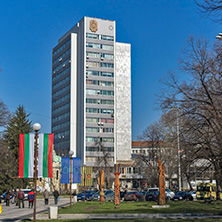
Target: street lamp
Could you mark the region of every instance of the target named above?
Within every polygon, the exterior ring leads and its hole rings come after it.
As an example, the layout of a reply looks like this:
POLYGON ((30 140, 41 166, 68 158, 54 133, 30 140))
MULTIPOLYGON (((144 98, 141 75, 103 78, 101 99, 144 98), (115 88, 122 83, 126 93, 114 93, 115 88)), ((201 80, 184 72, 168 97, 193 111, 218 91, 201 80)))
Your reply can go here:
POLYGON ((41 125, 39 123, 35 123, 33 126, 33 130, 35 131, 35 156, 34 160, 35 158, 34 163, 35 167, 34 176, 34 210, 33 221, 35 222, 36 220, 36 188, 37 172, 37 148, 38 144, 37 142, 38 136, 38 132, 41 128, 41 125))
POLYGON ((71 149, 69 152, 70 158, 70 207, 71 209, 72 195, 72 157, 74 153, 71 149))
POLYGON ((177 149, 178 159, 178 173, 179 187, 179 191, 181 191, 181 172, 180 157, 180 135, 179 126, 180 128, 179 123, 179 110, 177 107, 177 141, 178 145, 177 149))
POLYGON ((218 33, 218 35, 216 37, 217 39, 222 40, 222 33, 218 33))
POLYGON ((172 110, 176 110, 177 114, 177 150, 178 166, 178 179, 179 191, 181 191, 181 171, 180 156, 180 135, 179 126, 180 128, 179 123, 179 108, 177 107, 175 108, 170 109, 172 110))

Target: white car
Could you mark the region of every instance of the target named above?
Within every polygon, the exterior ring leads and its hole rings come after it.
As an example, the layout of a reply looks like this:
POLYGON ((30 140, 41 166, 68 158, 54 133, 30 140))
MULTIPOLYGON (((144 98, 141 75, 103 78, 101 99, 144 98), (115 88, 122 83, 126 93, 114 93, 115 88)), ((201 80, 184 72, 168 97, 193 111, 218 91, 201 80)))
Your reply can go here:
POLYGON ((168 195, 170 198, 171 199, 174 197, 175 193, 169 189, 167 187, 165 190, 168 194, 168 195))
POLYGON ((33 189, 22 189, 22 190, 25 194, 25 198, 27 201, 28 197, 28 193, 33 189))
POLYGON ((190 191, 191 196, 192 194, 193 199, 197 199, 196 196, 196 191, 192 190, 193 191, 190 191))

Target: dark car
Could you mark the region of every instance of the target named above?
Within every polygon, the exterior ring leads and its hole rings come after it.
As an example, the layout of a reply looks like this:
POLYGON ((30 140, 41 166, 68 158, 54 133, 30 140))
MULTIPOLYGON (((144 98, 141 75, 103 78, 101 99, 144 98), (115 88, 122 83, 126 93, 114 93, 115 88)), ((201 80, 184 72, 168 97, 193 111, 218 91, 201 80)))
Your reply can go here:
POLYGON ((77 195, 77 201, 82 200, 84 200, 84 196, 85 196, 85 200, 89 200, 89 196, 93 194, 94 193, 96 192, 94 191, 84 191, 86 192, 83 191, 77 195))
POLYGON ((140 191, 136 192, 137 201, 145 201, 146 192, 144 191, 138 192, 140 191))
POLYGON ((193 199, 192 195, 188 192, 182 191, 178 191, 180 192, 177 192, 173 198, 171 199, 175 201, 176 200, 193 200, 193 199))
POLYGON ((159 192, 157 191, 149 191, 148 193, 147 191, 146 198, 145 196, 146 201, 157 201, 158 200, 159 192))
MULTIPOLYGON (((93 195, 97 192, 95 191, 87 191, 89 192, 85 193, 85 200, 87 200, 91 201, 93 197, 93 195)), ((84 200, 84 192, 83 195, 81 198, 81 200, 84 200)))
MULTIPOLYGON (((6 197, 6 192, 8 191, 4 192, 1 196, 1 200, 4 200, 6 203, 5 195, 6 197)), ((10 199, 12 199, 12 194, 10 192, 10 199)))
POLYGON ((126 193, 125 191, 121 191, 120 194, 120 199, 123 200, 126 193))
MULTIPOLYGON (((159 191, 149 191, 148 193, 147 191, 146 197, 146 201, 158 201, 159 195, 159 191)), ((167 203, 170 199, 170 198, 167 194, 167 192, 165 192, 165 199, 167 203)))

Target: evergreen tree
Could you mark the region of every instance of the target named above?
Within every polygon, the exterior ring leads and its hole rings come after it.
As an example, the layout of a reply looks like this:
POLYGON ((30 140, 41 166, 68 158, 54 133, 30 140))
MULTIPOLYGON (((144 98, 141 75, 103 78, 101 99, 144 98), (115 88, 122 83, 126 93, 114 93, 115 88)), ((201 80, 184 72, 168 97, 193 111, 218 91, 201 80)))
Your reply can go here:
POLYGON ((4 172, 0 172, 0 180, 10 187, 18 188, 25 187, 28 183, 28 179, 24 179, 16 178, 18 176, 19 156, 19 134, 22 133, 28 133, 32 131, 31 123, 32 125, 32 123, 28 118, 30 114, 25 112, 24 106, 19 105, 15 112, 11 117, 9 120, 3 135, 4 141, 4 152, 5 154, 3 158, 3 163, 5 160, 5 164, 4 167, 7 168, 7 174, 3 176, 4 172))

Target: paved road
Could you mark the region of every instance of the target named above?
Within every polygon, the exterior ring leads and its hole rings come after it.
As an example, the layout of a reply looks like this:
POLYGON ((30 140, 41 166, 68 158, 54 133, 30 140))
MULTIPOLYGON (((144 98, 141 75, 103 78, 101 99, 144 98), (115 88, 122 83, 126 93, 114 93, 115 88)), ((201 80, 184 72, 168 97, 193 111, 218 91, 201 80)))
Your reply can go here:
MULTIPOLYGON (((2 204, 2 214, 0 214, 0 221, 17 221, 23 219, 28 219, 33 217, 33 207, 32 209, 28 208, 28 201, 25 201, 25 208, 17 208, 19 207, 14 205, 16 204, 10 204, 10 207, 6 207, 5 205, 7 204, 3 203, 2 204)), ((36 209, 37 213, 41 213, 45 211, 47 211, 49 206, 55 206, 54 201, 54 199, 50 199, 49 201, 49 205, 45 205, 43 199, 37 199, 37 207, 36 209)), ((57 205, 59 207, 69 204, 70 199, 68 198, 60 198, 60 200, 57 205)))

